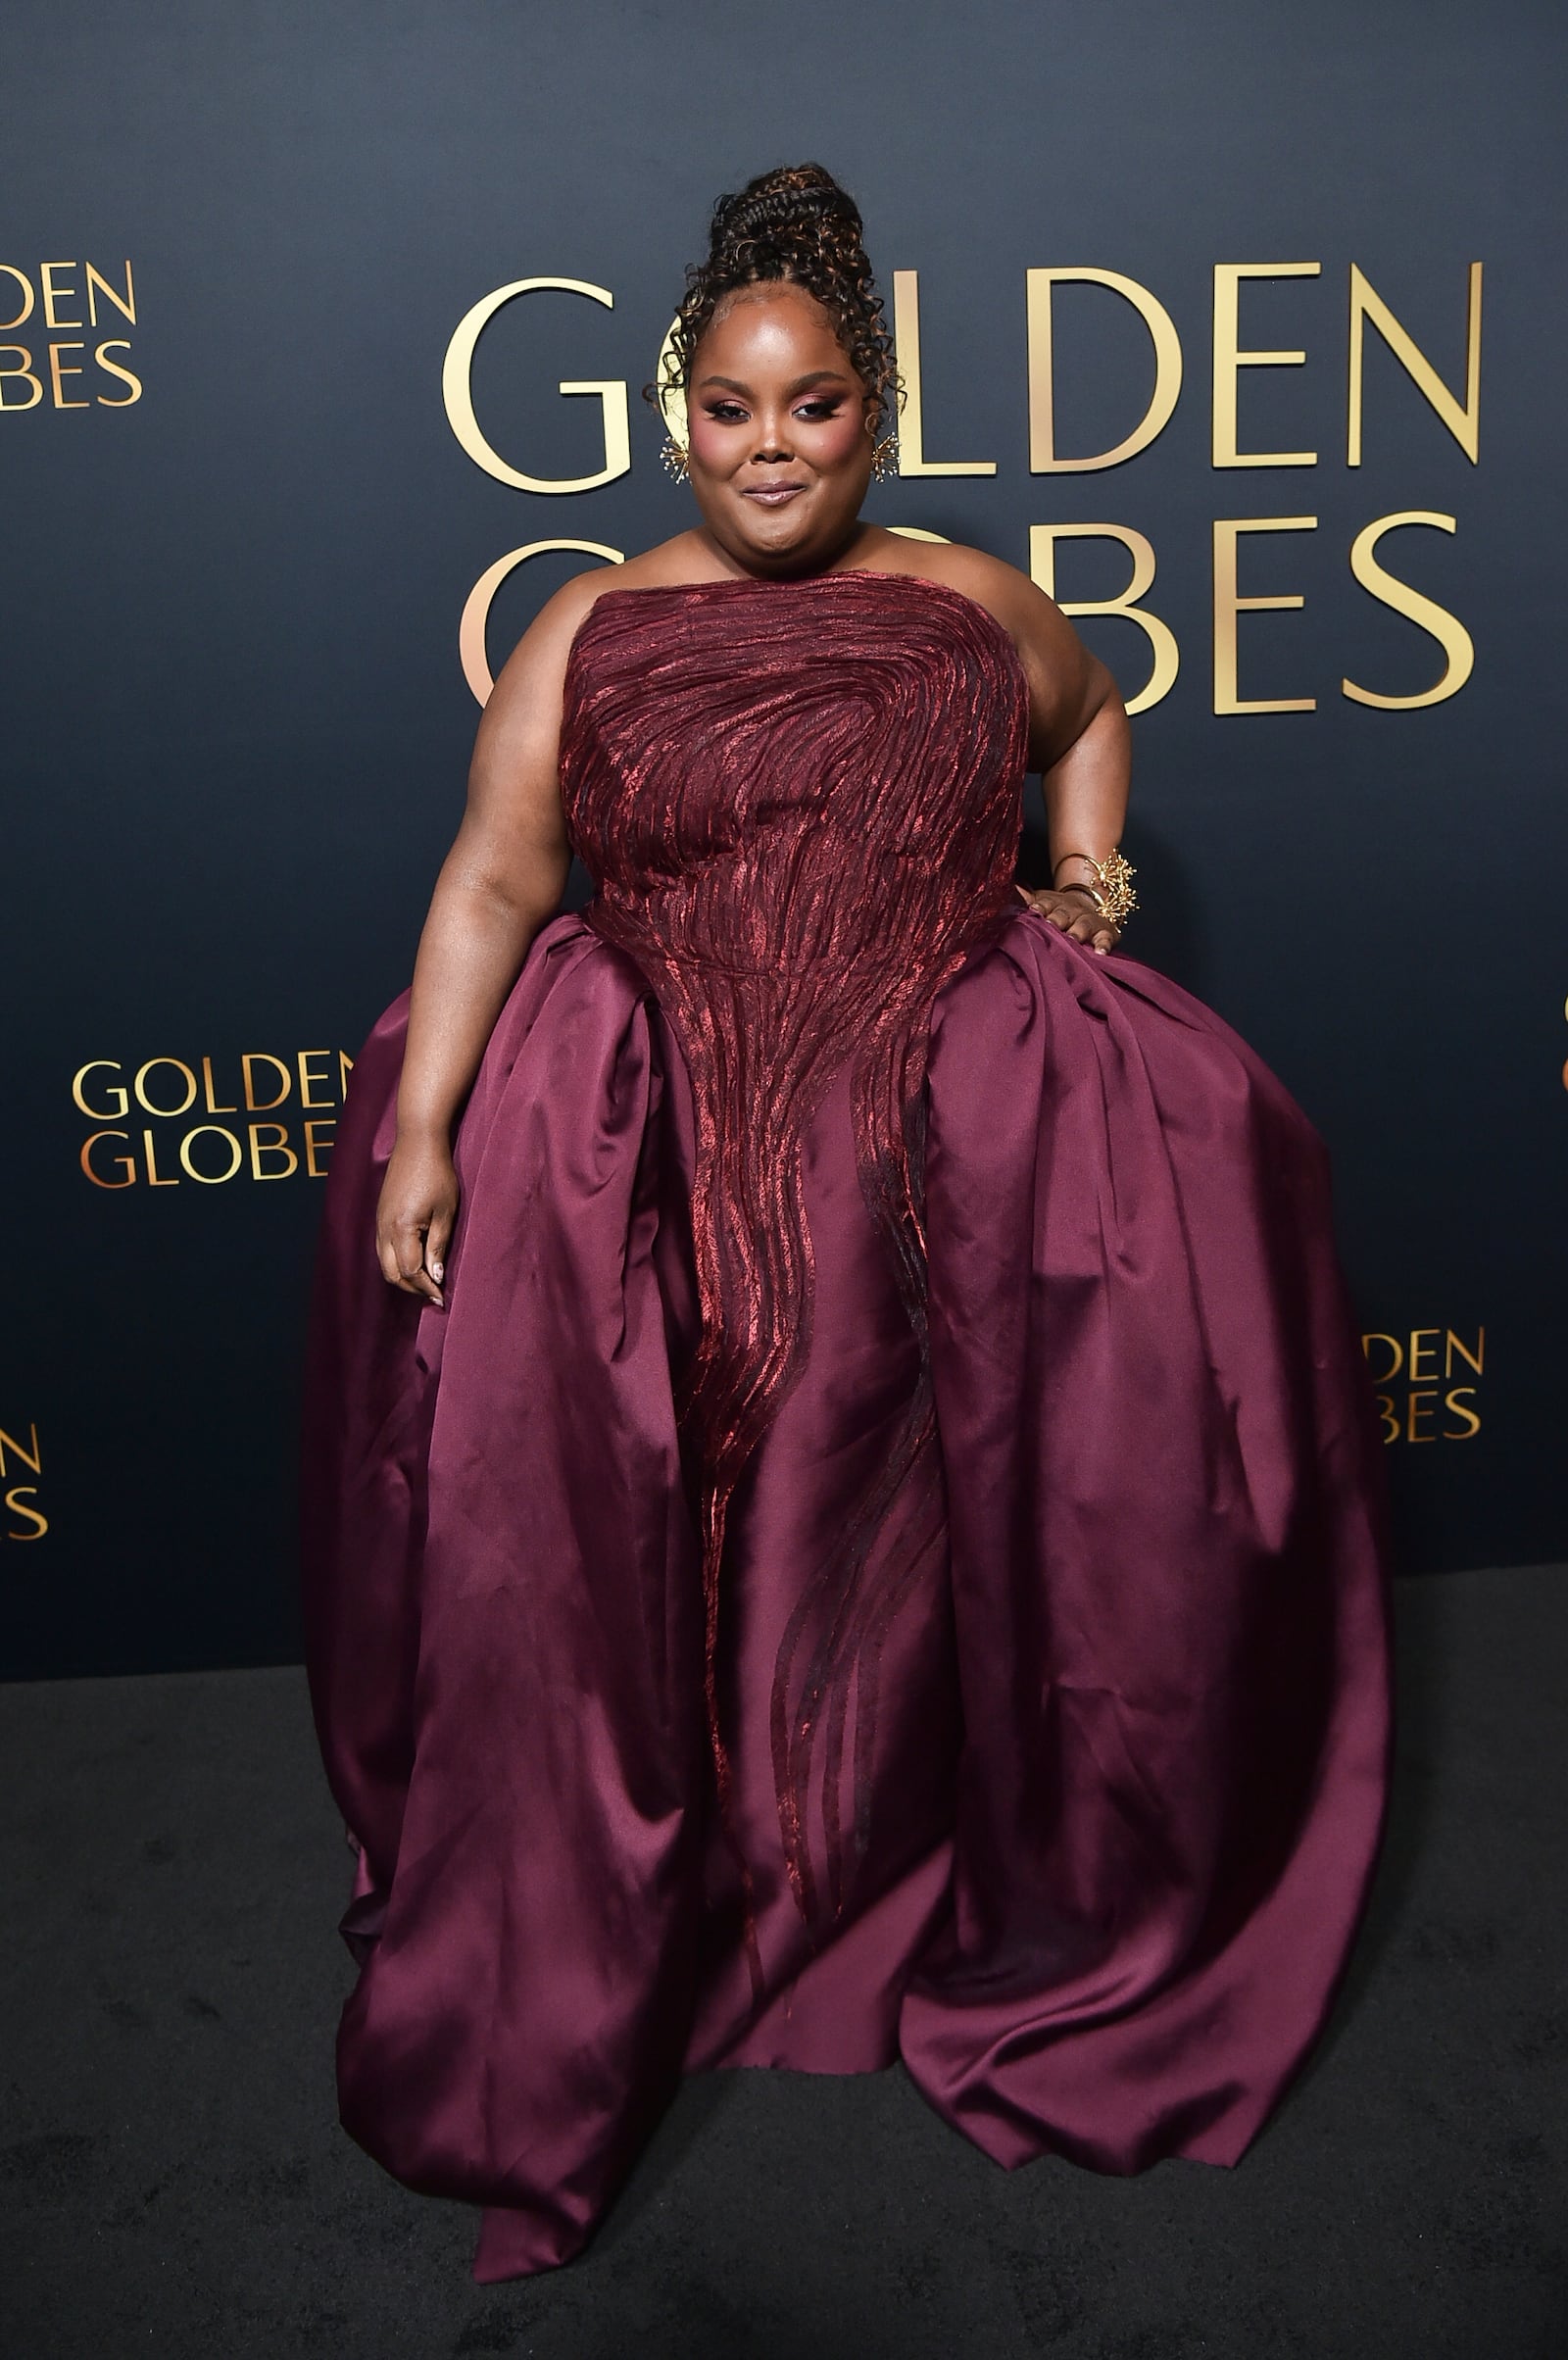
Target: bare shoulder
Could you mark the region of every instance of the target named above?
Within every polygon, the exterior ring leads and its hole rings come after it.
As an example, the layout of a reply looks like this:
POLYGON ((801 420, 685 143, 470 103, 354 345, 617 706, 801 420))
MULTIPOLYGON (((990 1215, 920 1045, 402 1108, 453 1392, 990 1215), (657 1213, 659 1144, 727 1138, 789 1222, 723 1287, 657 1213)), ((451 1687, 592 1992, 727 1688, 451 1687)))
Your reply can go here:
POLYGON ((1057 606, 1025 572, 982 551, 959 543, 913 540, 888 533, 865 551, 870 564, 928 579, 965 595, 992 615, 1011 638, 1028 685, 1033 746, 1042 762, 1053 744, 1069 740, 1082 728, 1111 684, 1057 606))
POLYGON ((624 562, 592 564, 568 580, 548 599, 516 644, 497 679, 490 703, 498 719, 505 718, 519 700, 536 707, 542 699, 558 710, 571 646, 591 611, 605 592, 627 588, 650 587, 691 578, 696 567, 692 552, 695 535, 683 534, 624 562))
POLYGON ((622 562, 592 564, 564 583, 544 605, 519 645, 542 657, 554 653, 563 663, 572 639, 599 599, 610 591, 675 584, 701 576, 705 560, 696 534, 684 533, 622 562))
POLYGON ((569 579, 547 600, 518 645, 519 651, 531 644, 540 656, 552 655, 564 664, 573 637, 604 592, 633 584, 640 560, 623 563, 607 562, 590 565, 569 579))
POLYGON ((1007 630, 1021 652, 1044 635, 1049 642, 1058 630, 1076 638, 1053 601, 1021 570, 980 550, 956 542, 913 540, 888 532, 875 550, 875 562, 888 569, 911 573, 958 591, 986 609, 1007 630))

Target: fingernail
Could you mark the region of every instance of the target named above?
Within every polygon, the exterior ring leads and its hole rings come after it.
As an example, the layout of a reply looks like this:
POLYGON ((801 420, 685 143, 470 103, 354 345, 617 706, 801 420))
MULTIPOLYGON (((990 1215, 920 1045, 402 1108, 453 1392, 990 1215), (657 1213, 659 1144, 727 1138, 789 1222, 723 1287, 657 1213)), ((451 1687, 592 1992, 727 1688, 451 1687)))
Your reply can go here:
POLYGON ((430 1265, 430 1272, 437 1285, 440 1286, 444 1277, 444 1264, 438 1259, 430 1265))

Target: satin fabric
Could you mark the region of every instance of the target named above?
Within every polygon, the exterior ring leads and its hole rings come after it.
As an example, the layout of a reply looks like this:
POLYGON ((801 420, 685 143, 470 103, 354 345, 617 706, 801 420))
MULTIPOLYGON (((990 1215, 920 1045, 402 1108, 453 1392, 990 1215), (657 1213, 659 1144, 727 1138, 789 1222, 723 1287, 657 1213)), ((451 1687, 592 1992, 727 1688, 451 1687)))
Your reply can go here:
MULTIPOLYGON (((306 1612, 313 1696, 330 1783, 362 1854, 345 1933, 362 1966, 338 2040, 342 2119, 408 2185, 486 2206, 474 2274, 496 2280, 567 2260, 589 2236, 683 2068, 720 2064, 867 2071, 899 2057, 938 2110, 1006 2166, 1051 2149, 1103 2171, 1135 2171, 1169 2153, 1234 2163, 1259 2129, 1323 2023, 1362 1901, 1381 1825, 1388 1691, 1374 1426, 1335 1259, 1323 1150, 1280 1084, 1210 1011, 1126 957, 1098 959, 1030 913, 990 910, 917 1011, 919 1301, 868 1195, 854 1057, 820 1078, 792 1167, 809 1272, 808 1343, 734 1481, 723 1531, 716 1649, 704 1596, 706 1458, 683 1412, 708 1323, 694 1229, 707 1106, 665 993, 585 914, 545 928, 497 1026, 457 1138, 463 1207, 441 1314, 384 1287, 373 1254, 374 1203, 391 1144, 405 1004, 388 1010, 356 1065, 329 1186, 308 1372, 306 1612), (804 1665, 835 1661, 849 1533, 858 1618, 849 1673, 817 1684, 829 1719, 789 1797, 792 1719, 815 1717, 804 1665), (729 1781, 720 1808, 710 1722, 717 1717, 729 1781), (810 1890, 791 1868, 792 1807, 810 1890)), ((898 656, 917 592, 837 591, 898 656)), ((729 607, 721 598, 646 610, 657 643, 729 607)), ((1014 762, 984 793, 1017 796, 1014 762)))

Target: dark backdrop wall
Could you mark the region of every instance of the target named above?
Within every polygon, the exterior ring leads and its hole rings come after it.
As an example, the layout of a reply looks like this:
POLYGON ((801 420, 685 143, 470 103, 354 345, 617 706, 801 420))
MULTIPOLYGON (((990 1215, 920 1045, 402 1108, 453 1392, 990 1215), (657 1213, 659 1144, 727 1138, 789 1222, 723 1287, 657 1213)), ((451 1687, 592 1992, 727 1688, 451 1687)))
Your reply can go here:
POLYGON ((291 1457, 303 1285, 347 1057, 408 972, 427 891, 460 809, 466 761, 482 679, 564 573, 664 537, 688 513, 658 466, 659 424, 639 401, 713 196, 774 161, 818 157, 857 192, 919 401, 881 520, 973 541, 1054 583, 1139 701, 1133 855, 1147 906, 1128 948, 1176 973, 1258 1045, 1331 1140, 1347 1254, 1382 1396, 1404 1564, 1415 1571, 1568 1554, 1553 1466, 1563 1356, 1563 605, 1560 10, 1520 0, 1077 5, 869 0, 839 14, 468 0, 278 0, 267 10, 15 0, 0 31, 10 121, 0 239, 9 1177, 0 1432, 5 1670, 24 1673, 265 1661, 294 1650, 291 1457))

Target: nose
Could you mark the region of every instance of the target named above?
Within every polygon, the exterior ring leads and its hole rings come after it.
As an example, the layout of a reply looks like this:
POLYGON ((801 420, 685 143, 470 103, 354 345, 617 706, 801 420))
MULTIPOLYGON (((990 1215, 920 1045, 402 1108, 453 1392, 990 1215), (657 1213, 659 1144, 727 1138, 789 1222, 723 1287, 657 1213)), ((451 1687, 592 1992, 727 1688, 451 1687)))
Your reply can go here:
POLYGON ((760 465, 775 464, 792 456, 791 439, 787 432, 787 414, 763 418, 758 420, 758 442, 753 454, 753 463, 760 465))

